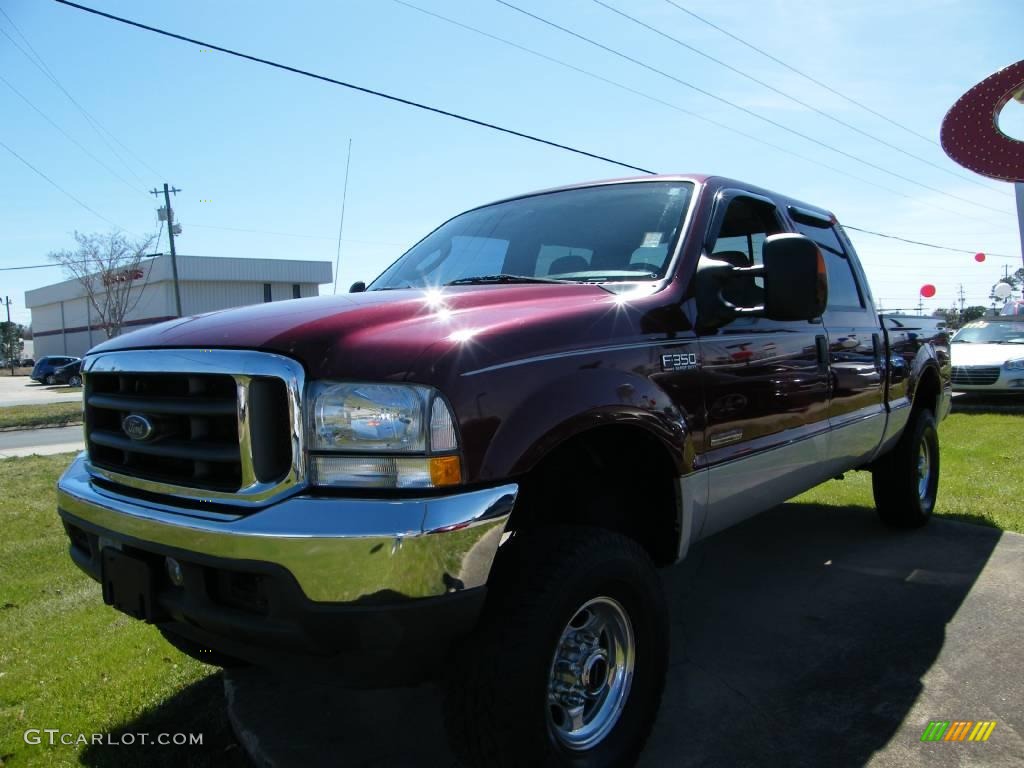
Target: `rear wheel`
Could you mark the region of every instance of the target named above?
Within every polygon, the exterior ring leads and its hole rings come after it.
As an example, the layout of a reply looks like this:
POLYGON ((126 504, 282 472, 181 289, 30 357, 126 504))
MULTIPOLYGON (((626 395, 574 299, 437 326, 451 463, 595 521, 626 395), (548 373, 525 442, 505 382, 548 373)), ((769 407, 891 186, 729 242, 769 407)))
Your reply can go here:
POLYGON ((507 545, 512 551, 502 552, 482 626, 466 642, 449 672, 446 688, 446 719, 453 748, 469 766, 571 766, 581 768, 631 765, 639 755, 657 713, 664 684, 668 652, 668 616, 660 579, 646 552, 631 539, 604 530, 579 527, 543 529, 518 537, 507 545))
POLYGON ((938 436, 935 420, 930 411, 920 409, 914 411, 899 442, 891 451, 876 462, 873 469, 872 482, 874 497, 879 516, 885 524, 899 528, 914 528, 926 524, 932 515, 936 501, 940 469, 938 436))
POLYGON ((69 377, 68 386, 73 387, 80 387, 82 384, 82 379, 80 375, 75 374, 69 377))

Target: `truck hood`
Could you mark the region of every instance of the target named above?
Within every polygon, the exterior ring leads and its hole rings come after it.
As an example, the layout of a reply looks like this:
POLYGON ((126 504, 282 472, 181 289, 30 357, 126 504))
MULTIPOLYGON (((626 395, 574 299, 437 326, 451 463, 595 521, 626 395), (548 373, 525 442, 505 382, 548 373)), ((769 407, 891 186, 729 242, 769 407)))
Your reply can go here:
POLYGON ((956 366, 977 365, 1001 365, 1007 360, 1024 358, 1024 344, 996 344, 955 342, 951 346, 952 365, 956 366))
POLYGON ((430 290, 390 290, 293 300, 247 306, 173 320, 109 340, 90 350, 90 355, 119 350, 167 348, 215 348, 256 349, 288 355, 302 363, 311 377, 355 376, 361 379, 392 380, 410 379, 427 350, 440 344, 437 356, 475 339, 475 354, 466 358, 465 365, 482 364, 481 357, 492 360, 515 354, 520 346, 535 353, 543 346, 541 329, 559 328, 559 339, 575 338, 577 344, 600 329, 598 320, 623 300, 594 284, 522 284, 505 286, 464 286, 430 290), (521 337, 533 328, 521 345, 507 339, 510 335, 521 337))

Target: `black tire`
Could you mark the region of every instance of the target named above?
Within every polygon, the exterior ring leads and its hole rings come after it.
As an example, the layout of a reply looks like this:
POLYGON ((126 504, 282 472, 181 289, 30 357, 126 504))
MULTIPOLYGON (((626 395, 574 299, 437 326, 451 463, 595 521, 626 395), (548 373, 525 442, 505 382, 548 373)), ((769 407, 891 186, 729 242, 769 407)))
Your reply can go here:
POLYGON ((202 647, 197 643, 158 626, 157 628, 167 642, 186 655, 201 662, 226 669, 241 668, 252 666, 249 662, 214 650, 202 647))
POLYGON ((896 528, 915 528, 925 525, 931 518, 936 502, 940 469, 939 446, 936 423, 931 411, 918 409, 913 412, 901 438, 890 452, 875 462, 872 474, 873 494, 879 516, 886 525, 896 528))
POLYGON ((81 376, 77 375, 73 375, 69 378, 68 383, 68 387, 79 387, 82 385, 82 381, 81 376))
POLYGON ((46 375, 44 380, 46 385, 56 385, 57 383, 56 377, 52 374, 46 375))
POLYGON ((582 526, 549 528, 515 536, 500 552, 481 626, 467 639, 449 668, 446 681, 445 721, 452 747, 465 766, 571 766, 575 768, 608 768, 632 765, 640 754, 658 712, 667 669, 669 638, 667 605, 659 576, 646 552, 632 540, 612 532, 582 526), (634 644, 632 676, 628 685, 614 661, 627 655, 608 654, 609 665, 600 667, 601 648, 621 625, 611 619, 595 643, 572 645, 581 632, 568 626, 573 618, 585 626, 585 616, 596 617, 603 612, 614 618, 619 612, 626 617, 634 644), (562 661, 558 668, 578 683, 599 689, 602 678, 609 683, 603 694, 593 689, 591 720, 575 731, 565 719, 565 683, 554 675, 556 651, 562 661), (566 740, 579 737, 601 719, 607 728, 595 742, 570 746, 566 740), (590 668, 591 676, 570 671, 568 657, 574 655, 580 668, 590 668), (622 707, 606 708, 618 686, 622 707), (608 720, 593 714, 618 710, 608 720), (552 686, 563 686, 563 694, 552 694, 552 686))

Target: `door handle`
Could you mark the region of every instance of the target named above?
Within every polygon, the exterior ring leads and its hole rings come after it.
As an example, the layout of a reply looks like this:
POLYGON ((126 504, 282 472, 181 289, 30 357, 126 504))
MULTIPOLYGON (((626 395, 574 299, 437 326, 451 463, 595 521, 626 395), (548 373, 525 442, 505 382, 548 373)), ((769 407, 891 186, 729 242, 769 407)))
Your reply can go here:
POLYGON ((820 368, 827 368, 829 363, 829 351, 826 335, 817 335, 815 338, 815 344, 817 352, 817 361, 820 368))

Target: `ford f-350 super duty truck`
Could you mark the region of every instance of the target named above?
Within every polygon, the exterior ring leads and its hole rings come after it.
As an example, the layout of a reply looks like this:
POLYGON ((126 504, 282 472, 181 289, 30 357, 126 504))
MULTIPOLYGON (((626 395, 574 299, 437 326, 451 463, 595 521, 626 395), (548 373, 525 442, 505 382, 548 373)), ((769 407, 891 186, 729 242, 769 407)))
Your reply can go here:
POLYGON ((668 611, 657 569, 683 560, 693 543, 851 469, 870 470, 879 515, 891 527, 920 527, 934 511, 939 473, 938 423, 950 409, 949 339, 919 337, 882 324, 851 242, 829 211, 727 178, 680 174, 592 183, 511 198, 455 216, 419 242, 371 283, 348 294, 251 306, 171 321, 104 342, 83 361, 86 448, 59 480, 58 503, 75 563, 102 583, 103 601, 156 627, 175 646, 211 663, 328 664, 353 685, 393 685, 439 672, 446 682, 446 719, 456 752, 471 765, 620 766, 636 760, 660 703, 668 655, 668 611))

